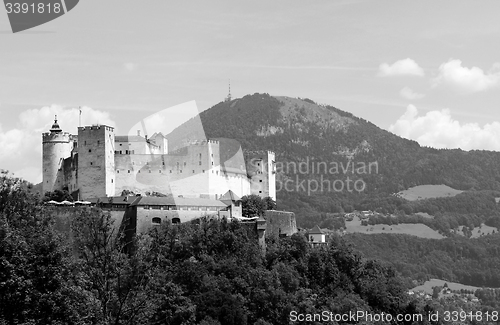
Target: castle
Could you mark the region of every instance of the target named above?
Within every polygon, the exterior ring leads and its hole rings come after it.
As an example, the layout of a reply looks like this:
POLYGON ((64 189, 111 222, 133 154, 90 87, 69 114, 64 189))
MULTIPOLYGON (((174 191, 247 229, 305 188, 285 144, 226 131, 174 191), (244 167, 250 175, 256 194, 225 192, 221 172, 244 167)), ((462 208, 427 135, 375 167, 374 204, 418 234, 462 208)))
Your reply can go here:
POLYGON ((241 197, 245 195, 254 194, 276 200, 275 155, 272 151, 243 152, 238 142, 225 139, 192 141, 180 148, 169 151, 168 140, 162 133, 155 133, 151 136, 141 136, 140 132, 133 136, 116 136, 113 127, 102 125, 78 127, 78 135, 63 132, 58 123, 57 116, 49 132, 42 133, 43 159, 43 192, 67 189, 75 199, 83 200, 121 195, 124 191, 129 193, 140 194, 156 192, 177 197, 214 199, 219 200, 228 190, 241 197))

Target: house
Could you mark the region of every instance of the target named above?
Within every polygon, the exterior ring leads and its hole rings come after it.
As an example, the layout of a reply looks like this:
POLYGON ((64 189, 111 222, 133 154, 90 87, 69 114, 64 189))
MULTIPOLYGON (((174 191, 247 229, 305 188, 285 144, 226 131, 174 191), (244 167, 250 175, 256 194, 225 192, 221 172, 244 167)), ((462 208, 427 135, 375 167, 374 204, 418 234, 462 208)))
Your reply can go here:
POLYGON ((309 243, 314 246, 318 245, 327 244, 326 237, 326 233, 322 229, 321 230, 317 224, 316 226, 311 229, 307 234, 309 243))

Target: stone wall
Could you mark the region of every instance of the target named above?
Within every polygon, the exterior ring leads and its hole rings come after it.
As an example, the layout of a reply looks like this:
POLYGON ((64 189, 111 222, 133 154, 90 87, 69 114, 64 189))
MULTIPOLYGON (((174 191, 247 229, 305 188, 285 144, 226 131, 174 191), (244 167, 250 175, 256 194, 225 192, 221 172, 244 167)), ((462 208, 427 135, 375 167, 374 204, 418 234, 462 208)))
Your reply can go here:
POLYGON ((264 219, 265 218, 267 223, 266 236, 267 237, 284 235, 289 236, 297 232, 297 228, 296 223, 295 214, 292 212, 268 210, 265 213, 264 219))

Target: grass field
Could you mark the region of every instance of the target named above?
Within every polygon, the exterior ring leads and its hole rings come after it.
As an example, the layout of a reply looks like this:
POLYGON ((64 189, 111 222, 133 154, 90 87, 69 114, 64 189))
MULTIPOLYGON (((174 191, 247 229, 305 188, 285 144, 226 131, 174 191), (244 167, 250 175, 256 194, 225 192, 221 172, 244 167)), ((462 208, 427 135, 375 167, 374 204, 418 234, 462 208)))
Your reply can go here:
POLYGON ((422 199, 442 197, 450 197, 454 196, 463 192, 464 191, 457 190, 445 185, 421 185, 419 186, 413 187, 403 191, 399 192, 397 195, 410 201, 413 201, 422 199))
MULTIPOLYGON (((493 233, 494 232, 492 231, 497 232, 497 229, 495 227, 491 227, 483 224, 481 227, 475 227, 472 231, 472 237, 470 238, 477 238, 482 236, 483 235, 489 235, 493 233)), ((463 235, 463 226, 459 226, 459 228, 457 232, 455 233, 462 235, 463 235)))
POLYGON ((462 289, 475 291, 476 290, 480 288, 478 287, 466 285, 465 285, 458 283, 450 282, 442 280, 436 279, 430 279, 430 280, 425 282, 425 283, 410 290, 415 291, 423 291, 429 294, 432 294, 433 292, 432 288, 436 286, 443 286, 446 282, 451 290, 460 290, 462 289))
POLYGON ((441 239, 445 237, 429 227, 423 224, 409 224, 387 225, 380 224, 371 226, 372 225, 365 226, 361 225, 360 219, 356 217, 351 221, 346 221, 346 229, 347 233, 354 233, 375 234, 386 233, 399 234, 403 234, 412 235, 423 238, 436 239, 441 239))

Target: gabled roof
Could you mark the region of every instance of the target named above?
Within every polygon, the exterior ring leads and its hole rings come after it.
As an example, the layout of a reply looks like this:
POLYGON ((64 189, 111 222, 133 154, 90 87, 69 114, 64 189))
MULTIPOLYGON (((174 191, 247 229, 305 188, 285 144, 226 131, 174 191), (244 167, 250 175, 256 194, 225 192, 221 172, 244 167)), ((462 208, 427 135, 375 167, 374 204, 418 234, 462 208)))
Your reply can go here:
POLYGON ((324 232, 320 229, 318 225, 317 225, 311 229, 308 233, 311 234, 324 234, 324 232))
POLYGON ((232 190, 229 190, 218 200, 223 201, 238 201, 242 199, 236 195, 232 190))

